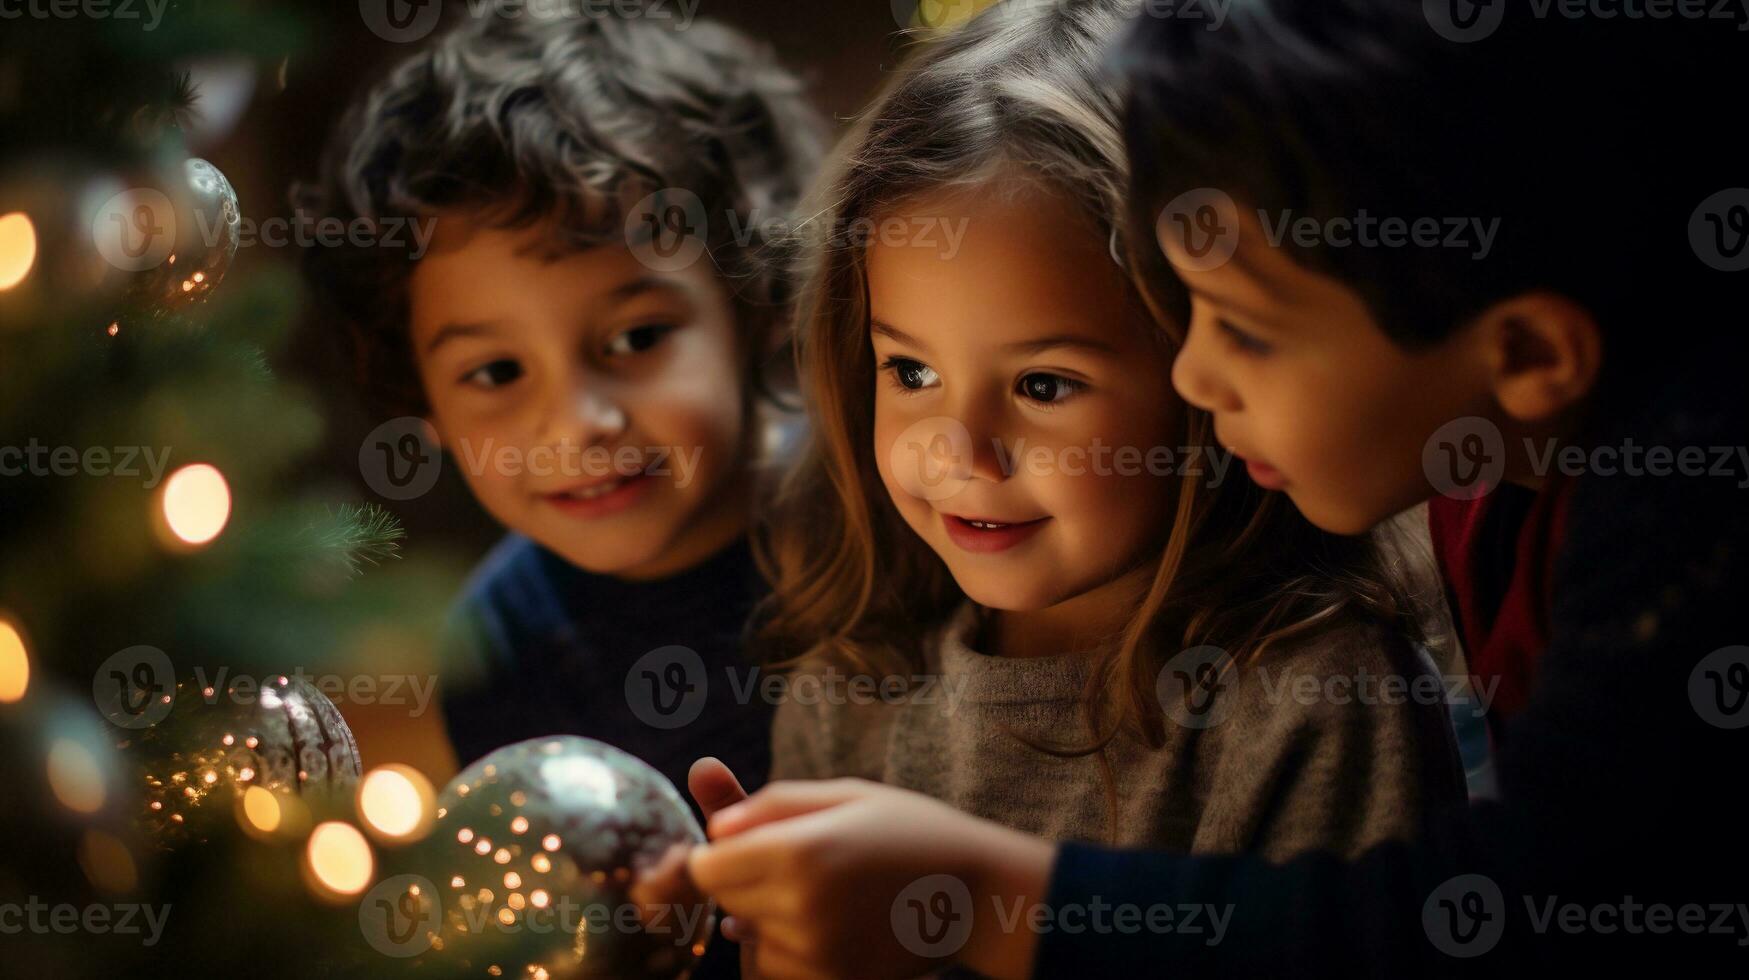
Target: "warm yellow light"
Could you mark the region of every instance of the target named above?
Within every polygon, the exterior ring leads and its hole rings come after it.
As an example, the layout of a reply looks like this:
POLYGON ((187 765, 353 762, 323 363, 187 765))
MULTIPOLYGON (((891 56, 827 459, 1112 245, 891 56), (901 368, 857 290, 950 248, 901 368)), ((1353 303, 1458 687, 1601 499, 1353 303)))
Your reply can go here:
POLYGON ((132 891, 138 882, 137 868, 132 855, 126 846, 113 835, 97 830, 88 830, 82 837, 77 850, 77 858, 88 879, 100 890, 112 893, 122 893, 132 891))
POLYGON ((30 674, 29 658, 22 636, 15 626, 0 618, 0 703, 11 703, 22 699, 28 687, 30 674))
POLYGON ((418 771, 404 765, 392 764, 374 769, 366 775, 359 788, 359 810, 369 828, 387 838, 404 839, 421 834, 430 827, 434 792, 430 782, 418 771))
POLYGON ((264 833, 271 833, 279 828, 282 818, 281 808, 277 797, 273 792, 260 786, 250 786, 244 793, 242 800, 243 814, 249 825, 264 833))
POLYGON ((193 545, 205 544, 216 538, 228 522, 232 502, 228 485, 220 471, 209 464, 200 463, 182 467, 167 480, 162 497, 163 514, 171 532, 183 542, 193 545))
POLYGON ((52 742, 47 759, 48 777, 51 789, 56 798, 69 809, 81 813, 93 813, 102 808, 106 795, 102 773, 98 763, 86 746, 69 739, 62 738, 52 742))
POLYGON ((0 216, 0 291, 9 290, 23 281, 33 267, 37 252, 37 240, 34 227, 28 216, 19 211, 0 216))
POLYGON ((374 869, 374 857, 367 841, 357 828, 339 821, 328 821, 313 828, 306 849, 306 864, 317 885, 332 894, 342 896, 357 895, 369 885, 374 869))

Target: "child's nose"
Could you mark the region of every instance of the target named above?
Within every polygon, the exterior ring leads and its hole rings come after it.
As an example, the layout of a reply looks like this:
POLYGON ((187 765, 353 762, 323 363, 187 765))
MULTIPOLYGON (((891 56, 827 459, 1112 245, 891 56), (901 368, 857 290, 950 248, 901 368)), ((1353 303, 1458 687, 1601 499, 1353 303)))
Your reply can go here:
POLYGON ((573 388, 561 395, 548 415, 547 431, 543 435, 547 442, 587 446, 608 440, 624 432, 627 424, 626 411, 611 393, 594 386, 573 388))
POLYGON ((1242 406, 1235 391, 1222 380, 1207 355, 1208 330, 1193 328, 1173 363, 1171 371, 1172 383, 1179 395, 1192 406, 1214 413, 1238 411, 1242 406))
POLYGON ((970 477, 999 483, 1008 477, 1012 468, 1007 455, 1014 449, 1012 436, 1004 422, 1004 413, 995 407, 970 402, 959 409, 957 416, 970 436, 970 477))

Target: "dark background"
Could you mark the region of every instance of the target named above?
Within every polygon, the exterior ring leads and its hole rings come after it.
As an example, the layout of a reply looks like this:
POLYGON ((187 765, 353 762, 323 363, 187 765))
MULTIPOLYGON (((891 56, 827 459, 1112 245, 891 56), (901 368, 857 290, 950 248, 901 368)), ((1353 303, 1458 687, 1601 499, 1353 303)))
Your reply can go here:
MULTIPOLYGON (((230 131, 193 139, 192 153, 210 160, 231 179, 248 221, 290 217, 289 190, 296 180, 314 178, 322 145, 348 102, 418 47, 386 41, 368 29, 355 0, 327 0, 321 3, 282 4, 308 27, 304 48, 276 64, 254 62, 231 67, 255 79, 246 107, 230 131)), ((799 0, 699 0, 694 16, 730 23, 770 46, 780 61, 801 76, 837 133, 865 103, 904 45, 892 0, 799 0)), ((366 409, 342 342, 342 327, 313 302, 305 306, 287 355, 275 365, 284 375, 307 386, 328 424, 323 450, 307 464, 311 482, 341 485, 354 500, 378 500, 359 475, 358 452, 365 435, 387 418, 366 409)), ((405 502, 381 501, 407 528, 401 559, 369 575, 430 574, 435 567, 459 587, 468 568, 503 532, 474 502, 452 466, 447 466, 434 491, 405 502)), ((370 709, 349 708, 347 715, 359 738, 366 767, 395 760, 417 765, 441 783, 452 765, 434 712, 410 720, 404 707, 373 717, 370 709)), ((297 264, 298 248, 253 244, 238 249, 231 275, 242 277, 266 263, 297 264)), ((222 84, 211 83, 200 104, 211 118, 222 99, 222 84)), ((469 15, 468 3, 445 3, 445 26, 469 15)), ((431 657, 431 651, 396 650, 392 656, 403 663, 431 657)), ((428 642, 422 630, 398 642, 428 642)), ((434 622, 445 610, 430 610, 434 622)))

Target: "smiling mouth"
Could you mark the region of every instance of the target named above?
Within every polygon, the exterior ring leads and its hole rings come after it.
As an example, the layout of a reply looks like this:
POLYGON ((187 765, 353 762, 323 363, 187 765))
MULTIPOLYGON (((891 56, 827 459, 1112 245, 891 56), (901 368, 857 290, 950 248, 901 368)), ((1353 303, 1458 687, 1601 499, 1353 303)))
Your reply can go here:
POLYGON ((943 513, 941 517, 949 539, 962 550, 978 553, 990 553, 1004 551, 1021 543, 1033 536, 1050 518, 1045 517, 1023 522, 1004 522, 978 518, 968 518, 943 513))
POLYGON ((603 482, 589 486, 556 493, 549 496, 580 500, 594 500, 605 496, 620 488, 628 481, 642 477, 644 474, 640 473, 603 482))

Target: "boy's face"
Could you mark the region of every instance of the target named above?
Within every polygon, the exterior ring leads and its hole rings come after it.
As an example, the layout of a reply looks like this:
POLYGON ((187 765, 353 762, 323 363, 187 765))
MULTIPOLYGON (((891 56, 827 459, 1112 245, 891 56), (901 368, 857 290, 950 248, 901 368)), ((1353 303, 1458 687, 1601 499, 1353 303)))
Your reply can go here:
POLYGON ((1171 371, 1174 385, 1185 400, 1214 414, 1217 439, 1247 463, 1247 470, 1260 486, 1285 492, 1312 523, 1334 533, 1359 534, 1433 494, 1423 467, 1424 450, 1432 434, 1457 418, 1496 415, 1490 374, 1476 337, 1462 330, 1432 349, 1414 353, 1401 349, 1382 331, 1357 293, 1334 279, 1305 269, 1269 242, 1254 215, 1241 209, 1237 250, 1226 263, 1206 270, 1164 222, 1160 241, 1166 256, 1193 295, 1188 338, 1171 371))
POLYGON ((958 249, 943 247, 939 234, 917 244, 876 240, 866 258, 875 365, 874 450, 881 479, 904 521, 942 558, 962 590, 977 603, 1006 611, 1046 609, 1111 584, 1157 548, 1170 518, 1173 480, 1150 470, 1145 458, 1150 448, 1178 446, 1181 418, 1175 399, 1164 397, 1169 362, 1153 323, 1108 253, 1107 241, 1090 231, 1064 199, 1036 190, 1010 200, 920 200, 895 215, 909 228, 925 227, 912 217, 963 216, 958 249))
POLYGON ((410 282, 411 335, 433 425, 476 498, 498 520, 588 571, 635 579, 671 574, 707 557, 744 531, 748 515, 741 347, 730 299, 704 261, 673 273, 654 273, 618 244, 554 256, 546 228, 505 230, 479 225, 458 214, 440 218, 433 249, 416 267, 410 282))

